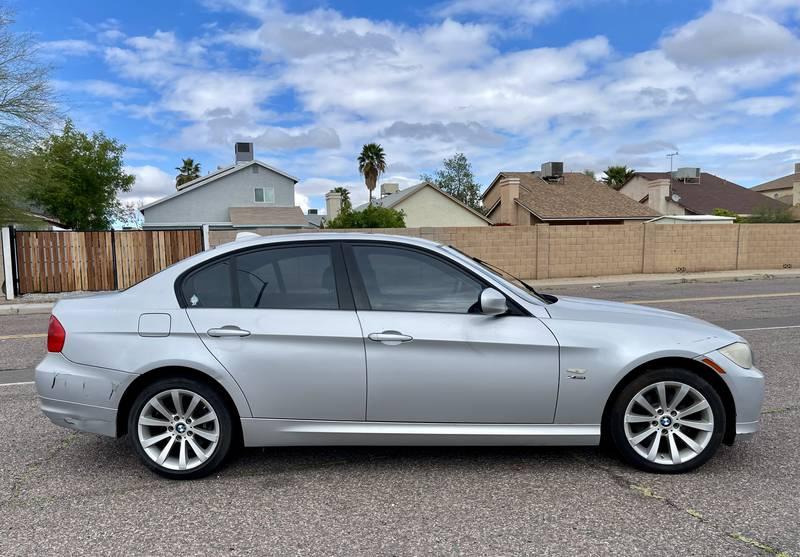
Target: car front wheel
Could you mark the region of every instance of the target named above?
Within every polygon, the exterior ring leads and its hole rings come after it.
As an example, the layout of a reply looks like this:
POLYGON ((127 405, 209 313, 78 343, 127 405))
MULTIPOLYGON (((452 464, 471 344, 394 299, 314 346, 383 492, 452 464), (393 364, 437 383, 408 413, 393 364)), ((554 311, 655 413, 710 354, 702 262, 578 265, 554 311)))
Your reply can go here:
POLYGON ((726 428, 726 417, 723 404, 719 395, 711 384, 696 373, 683 369, 662 369, 645 372, 630 383, 618 394, 609 417, 609 429, 614 445, 626 461, 646 471, 664 473, 679 473, 698 468, 715 454, 721 443, 726 428))
POLYGON ((221 466, 230 451, 233 431, 231 413, 223 400, 213 388, 202 382, 186 378, 171 378, 157 381, 143 389, 134 402, 129 416, 128 431, 133 448, 148 468, 165 477, 173 479, 190 479, 206 476, 221 466))

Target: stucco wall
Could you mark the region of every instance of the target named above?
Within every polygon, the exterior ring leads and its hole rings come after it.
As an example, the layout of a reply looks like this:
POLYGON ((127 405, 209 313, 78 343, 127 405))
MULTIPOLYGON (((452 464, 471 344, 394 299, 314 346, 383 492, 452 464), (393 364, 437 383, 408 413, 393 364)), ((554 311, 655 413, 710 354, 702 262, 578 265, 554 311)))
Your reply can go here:
MULTIPOLYGON (((506 269, 513 274, 527 279, 629 274, 716 271, 724 270, 800 268, 800 224, 732 224, 724 226, 713 224, 681 225, 638 224, 588 226, 580 225, 551 226, 547 225, 481 228, 471 227, 359 230, 425 238, 452 245, 470 254, 506 269)), ((232 240, 236 232, 212 230, 209 237, 212 246, 232 240)), ((286 234, 294 231, 278 229, 256 229, 262 235, 286 234)))
POLYGON ((490 226, 487 222, 442 194, 429 187, 424 187, 409 197, 402 200, 393 208, 404 211, 406 226, 412 228, 430 226, 446 227, 479 226, 490 226))
POLYGON ((143 211, 146 226, 156 226, 165 224, 196 225, 207 223, 221 223, 230 222, 228 209, 232 207, 265 206, 295 206, 293 181, 281 175, 256 165, 251 165, 205 185, 200 186, 143 211), (275 193, 275 204, 254 203, 254 187, 273 186, 275 193), (258 172, 254 173, 252 168, 258 168, 258 172))

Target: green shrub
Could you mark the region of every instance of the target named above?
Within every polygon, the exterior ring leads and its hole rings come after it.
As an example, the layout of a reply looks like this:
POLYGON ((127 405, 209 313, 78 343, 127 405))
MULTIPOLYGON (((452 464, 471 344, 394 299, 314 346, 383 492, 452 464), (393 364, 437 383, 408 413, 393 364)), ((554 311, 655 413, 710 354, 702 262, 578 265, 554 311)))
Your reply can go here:
POLYGON ((325 223, 326 228, 344 229, 351 228, 405 228, 404 213, 394 209, 383 207, 379 205, 371 205, 362 210, 352 211, 343 211, 335 218, 325 223))

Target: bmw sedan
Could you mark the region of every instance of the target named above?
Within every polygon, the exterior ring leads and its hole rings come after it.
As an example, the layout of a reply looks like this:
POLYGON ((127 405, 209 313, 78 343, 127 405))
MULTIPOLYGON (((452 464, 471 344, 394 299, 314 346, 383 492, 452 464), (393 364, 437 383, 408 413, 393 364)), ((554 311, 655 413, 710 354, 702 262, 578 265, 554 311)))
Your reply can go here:
POLYGON ((312 233, 238 240, 184 260, 122 292, 58 301, 49 322, 48 353, 35 371, 41 410, 59 426, 115 437, 126 435, 144 465, 166 477, 180 479, 202 477, 221 467, 235 446, 350 445, 595 445, 605 442, 630 464, 651 472, 676 473, 695 469, 714 455, 721 443, 730 444, 757 431, 764 381, 745 339, 706 322, 675 313, 632 305, 541 294, 500 270, 450 247, 415 238, 355 233, 312 233))

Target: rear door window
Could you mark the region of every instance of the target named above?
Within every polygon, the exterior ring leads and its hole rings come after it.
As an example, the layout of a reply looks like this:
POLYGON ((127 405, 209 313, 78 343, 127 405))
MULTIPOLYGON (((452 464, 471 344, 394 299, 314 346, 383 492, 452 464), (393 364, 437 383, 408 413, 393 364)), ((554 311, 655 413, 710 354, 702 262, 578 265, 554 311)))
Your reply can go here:
POLYGON ((235 256, 235 269, 240 308, 305 309, 339 309, 339 304, 333 262, 332 248, 328 245, 310 245, 312 246, 278 247, 248 252, 235 256))

